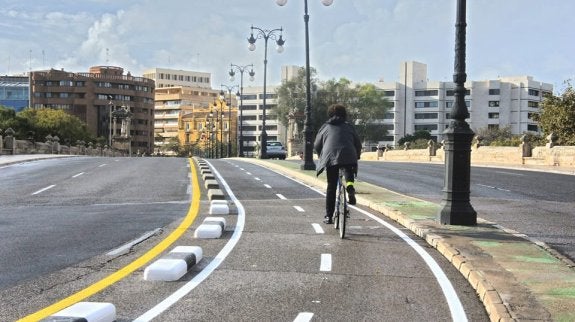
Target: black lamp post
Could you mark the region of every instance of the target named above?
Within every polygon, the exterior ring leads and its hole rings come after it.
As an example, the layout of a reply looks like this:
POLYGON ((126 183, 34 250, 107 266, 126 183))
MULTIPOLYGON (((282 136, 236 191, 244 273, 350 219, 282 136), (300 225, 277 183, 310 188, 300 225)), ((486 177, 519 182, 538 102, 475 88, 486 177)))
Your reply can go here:
MULTIPOLYGON (((231 124, 232 126, 231 117, 231 106, 232 104, 231 93, 235 87, 236 88, 240 89, 238 85, 226 86, 228 85, 221 84, 221 88, 223 88, 227 89, 229 96, 229 101, 230 102, 226 101, 226 105, 228 106, 228 133, 227 152, 226 157, 230 157, 232 153, 231 152, 232 148, 231 141, 231 124)), ((225 101, 225 94, 223 90, 224 89, 221 89, 220 94, 220 98, 225 101)), ((240 93, 238 91, 237 96, 240 96, 240 93)))
POLYGON ((456 225, 477 225, 477 215, 470 202, 470 170, 471 144, 474 134, 465 119, 469 117, 469 112, 465 103, 465 89, 464 85, 467 76, 465 71, 466 67, 465 61, 466 41, 466 0, 457 0, 457 5, 454 74, 455 91, 454 89, 455 100, 449 126, 443 133, 446 137, 445 144, 445 169, 444 196, 441 203, 442 208, 438 215, 438 220, 441 224, 456 225))
POLYGON ((250 81, 253 81, 255 73, 253 70, 253 64, 242 66, 237 65, 233 64, 230 64, 230 71, 229 73, 230 77, 230 81, 234 82, 235 70, 240 71, 240 95, 239 116, 239 120, 238 124, 239 126, 238 130, 239 134, 238 147, 238 157, 244 157, 243 144, 243 74, 247 67, 251 67, 251 70, 249 71, 250 81))
MULTIPOLYGON (((315 170, 316 168, 315 164, 313 161, 313 153, 312 132, 311 99, 310 61, 309 56, 309 30, 308 26, 309 20, 308 7, 307 0, 304 0, 304 11, 305 33, 305 43, 306 65, 306 105, 305 110, 304 133, 304 161, 300 168, 304 170, 315 170)), ((329 7, 333 2, 333 0, 321 0, 322 4, 329 7)), ((281 6, 286 4, 288 0, 276 0, 276 3, 281 6)))
POLYGON ((263 38, 265 43, 264 56, 264 62, 263 93, 264 93, 263 100, 262 128, 261 137, 260 159, 267 159, 267 142, 266 119, 266 99, 267 95, 266 90, 267 61, 267 49, 268 39, 276 40, 278 54, 279 53, 283 52, 283 46, 285 42, 282 37, 282 33, 283 29, 281 27, 277 29, 267 30, 252 26, 251 27, 251 35, 248 39, 249 45, 248 47, 250 51, 254 51, 256 47, 255 44, 256 40, 263 38), (256 32, 256 37, 254 37, 254 29, 256 32), (279 39, 277 35, 279 32, 279 39))

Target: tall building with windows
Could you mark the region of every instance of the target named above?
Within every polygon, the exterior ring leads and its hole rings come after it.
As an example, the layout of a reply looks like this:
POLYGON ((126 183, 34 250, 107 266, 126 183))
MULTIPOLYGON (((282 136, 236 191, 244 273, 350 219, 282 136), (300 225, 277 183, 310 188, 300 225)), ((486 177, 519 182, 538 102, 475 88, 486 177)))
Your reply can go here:
POLYGON ((109 66, 96 66, 90 68, 89 73, 73 73, 62 70, 32 71, 31 76, 31 107, 36 108, 48 108, 61 109, 77 117, 87 124, 87 128, 92 135, 112 140, 115 136, 120 137, 121 128, 116 129, 117 133, 112 133, 112 124, 111 115, 112 111, 124 106, 131 114, 131 120, 129 136, 133 152, 149 153, 153 152, 154 106, 154 82, 146 78, 133 76, 128 72, 125 76, 121 67, 109 66))
POLYGON ((150 79, 154 80, 157 88, 174 87, 185 86, 183 87, 206 88, 211 88, 211 74, 206 72, 191 71, 162 68, 153 68, 144 71, 143 76, 150 79))
MULTIPOLYGON (((393 105, 381 123, 387 131, 388 135, 378 143, 394 145, 403 137, 419 130, 428 130, 438 142, 444 139, 442 133, 449 126, 450 115, 454 102, 454 95, 455 83, 451 82, 431 81, 427 80, 427 64, 411 61, 401 63, 400 70, 400 79, 396 82, 379 82, 375 84, 385 95, 393 105)), ((539 112, 539 105, 545 94, 551 94, 554 87, 550 84, 536 81, 530 76, 520 76, 516 77, 502 77, 496 80, 470 81, 465 83, 466 92, 465 101, 471 115, 467 121, 474 131, 481 128, 502 128, 509 125, 513 134, 521 134, 525 132, 540 133, 539 125, 531 118, 534 114, 539 112)))
POLYGON ((17 112, 29 106, 29 80, 28 76, 0 76, 0 105, 14 109, 17 112))
POLYGON ((181 145, 186 142, 175 141, 178 139, 179 121, 182 115, 193 113, 201 109, 206 109, 219 97, 219 90, 215 90, 208 87, 196 87, 178 86, 170 87, 156 88, 155 95, 154 131, 155 145, 155 153, 171 154, 175 154, 166 147, 172 143, 179 142, 181 145))

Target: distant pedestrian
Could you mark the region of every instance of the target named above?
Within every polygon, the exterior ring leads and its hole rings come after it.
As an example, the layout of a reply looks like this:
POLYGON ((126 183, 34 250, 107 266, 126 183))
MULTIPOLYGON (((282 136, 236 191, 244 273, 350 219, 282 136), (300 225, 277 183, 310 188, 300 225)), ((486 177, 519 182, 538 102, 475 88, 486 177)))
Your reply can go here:
POLYGON ((335 208, 335 202, 339 169, 343 167, 346 181, 346 187, 349 197, 349 204, 356 204, 354 181, 354 176, 357 172, 357 166, 360 156, 362 147, 361 142, 353 125, 347 122, 347 116, 346 107, 340 104, 335 104, 328 107, 328 115, 329 119, 322 125, 315 139, 314 148, 319 157, 317 171, 317 175, 321 174, 325 168, 327 179, 326 204, 326 211, 324 219, 324 223, 329 224, 333 222, 332 218, 335 208))

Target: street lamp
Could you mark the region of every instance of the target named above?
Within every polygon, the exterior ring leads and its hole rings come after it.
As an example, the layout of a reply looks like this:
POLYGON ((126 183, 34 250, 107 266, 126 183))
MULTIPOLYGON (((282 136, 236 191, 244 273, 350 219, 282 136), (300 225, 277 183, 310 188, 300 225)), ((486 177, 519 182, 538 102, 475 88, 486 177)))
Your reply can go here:
POLYGON ((441 224, 456 225, 477 225, 477 215, 470 202, 470 168, 471 144, 474 134, 465 119, 469 117, 469 112, 465 103, 465 89, 464 85, 467 76, 465 72, 466 65, 465 60, 466 41, 465 37, 466 21, 466 0, 457 0, 457 6, 454 73, 453 77, 455 85, 454 95, 455 99, 451 115, 452 119, 448 127, 443 133, 446 137, 444 148, 445 152, 445 169, 444 196, 441 203, 442 207, 437 218, 441 224))
MULTIPOLYGON (((306 105, 305 110, 304 133, 304 157, 303 155, 304 163, 299 167, 304 170, 315 170, 316 168, 315 164, 313 161, 312 127, 311 104, 311 89, 310 70, 309 47, 309 30, 308 26, 309 18, 307 0, 304 0, 304 12, 305 34, 306 71, 306 105)), ((333 0, 321 0, 322 4, 329 7, 333 2, 333 0)), ((287 2, 287 0, 276 0, 276 3, 280 6, 284 6, 287 2)))
POLYGON ((263 93, 264 93, 263 100, 262 129, 261 134, 261 138, 260 159, 267 159, 267 143, 266 120, 266 99, 267 95, 266 90, 267 61, 267 49, 268 39, 276 40, 278 54, 283 52, 283 46, 285 42, 282 37, 282 33, 283 29, 281 27, 277 29, 267 30, 252 26, 251 27, 251 35, 248 39, 249 45, 248 47, 250 51, 254 51, 256 47, 255 44, 256 40, 263 38, 265 46, 264 47, 264 62, 263 93), (254 37, 254 29, 256 32, 256 37, 254 37), (279 31, 279 39, 277 35, 279 31))
POLYGON ((253 70, 253 64, 242 66, 237 65, 233 64, 230 64, 230 73, 229 71, 230 78, 231 83, 234 81, 235 71, 236 70, 240 72, 240 90, 239 123, 239 139, 238 144, 239 150, 238 148, 239 157, 244 157, 243 144, 243 74, 247 67, 251 67, 251 70, 249 71, 250 81, 253 81, 255 73, 253 70))
MULTIPOLYGON (((232 103, 231 94, 234 88, 238 88, 239 90, 239 85, 226 86, 228 85, 221 84, 221 88, 226 88, 228 92, 229 96, 229 102, 225 102, 228 106, 228 132, 227 153, 226 157, 230 157, 232 148, 231 143, 231 124, 232 126, 231 117, 231 107, 232 103)), ((220 94, 221 99, 225 100, 225 94, 223 90, 224 89, 221 89, 220 94)), ((235 95, 240 96, 239 92, 235 95)))

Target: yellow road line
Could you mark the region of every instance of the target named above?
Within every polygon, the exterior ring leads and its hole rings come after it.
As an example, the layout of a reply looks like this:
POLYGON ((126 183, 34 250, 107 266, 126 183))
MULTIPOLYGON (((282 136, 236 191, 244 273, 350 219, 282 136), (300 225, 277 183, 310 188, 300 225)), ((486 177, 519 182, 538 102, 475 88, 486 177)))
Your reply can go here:
POLYGON ((51 305, 41 310, 27 316, 17 321, 38 321, 62 310, 95 294, 124 278, 146 264, 173 244, 191 225, 197 216, 199 211, 200 199, 200 192, 197 171, 191 158, 189 161, 192 174, 192 201, 190 207, 186 216, 177 228, 168 236, 149 251, 126 266, 78 292, 51 305))

